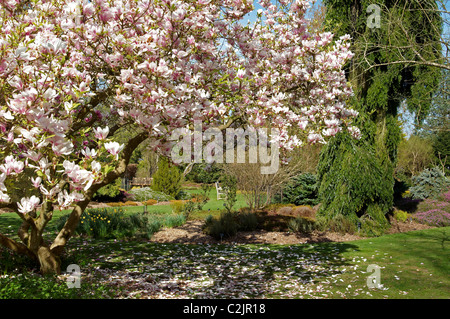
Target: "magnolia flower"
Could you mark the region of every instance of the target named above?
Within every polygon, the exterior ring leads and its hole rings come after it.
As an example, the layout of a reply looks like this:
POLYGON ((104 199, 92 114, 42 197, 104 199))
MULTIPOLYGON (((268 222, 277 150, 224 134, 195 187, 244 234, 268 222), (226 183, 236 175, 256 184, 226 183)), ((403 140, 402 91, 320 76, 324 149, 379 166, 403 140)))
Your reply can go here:
POLYGON ((66 155, 70 155, 72 153, 73 149, 73 144, 70 142, 67 142, 56 145, 54 144, 52 148, 56 156, 66 155))
POLYGON ((32 176, 31 180, 33 184, 33 185, 35 188, 39 188, 42 181, 42 178, 41 177, 37 177, 35 180, 32 176))
POLYGON ((109 133, 109 128, 108 126, 103 129, 99 127, 98 126, 95 130, 94 128, 94 134, 97 139, 102 140, 106 139, 109 133))
POLYGON ((31 61, 35 59, 30 54, 30 52, 27 52, 27 47, 21 46, 20 46, 16 49, 15 54, 16 58, 20 60, 29 61, 31 61))
POLYGON ((120 151, 122 151, 125 145, 123 144, 120 145, 119 143, 115 142, 108 142, 110 143, 105 143, 105 149, 111 154, 116 156, 116 160, 118 159, 118 155, 120 151))
POLYGON ((13 120, 14 118, 14 117, 10 111, 9 110, 5 112, 4 110, 0 110, 0 116, 1 116, 7 120, 13 120))
POLYGON ((246 72, 245 70, 241 69, 240 68, 237 72, 236 77, 240 79, 243 79, 246 72))
POLYGON ((355 139, 360 139, 362 135, 361 136, 361 132, 359 128, 354 126, 352 126, 348 128, 348 131, 351 133, 352 137, 357 138, 355 139))
POLYGON ((18 174, 22 172, 24 168, 24 163, 20 161, 18 161, 11 155, 10 155, 5 158, 5 164, 0 165, 0 171, 7 175, 10 175, 13 171, 18 174))
POLYGON ((60 187, 61 186, 57 185, 54 187, 49 191, 41 184, 39 187, 40 190, 43 195, 50 198, 54 196, 56 194, 60 192, 60 187))
POLYGON ((0 192, 0 202, 6 202, 6 203, 10 201, 10 197, 6 194, 1 191, 0 192))
POLYGON ((319 134, 315 133, 310 133, 308 136, 308 142, 314 144, 318 142, 321 143, 325 142, 324 141, 323 137, 319 134))
POLYGON ((69 206, 74 202, 84 200, 84 196, 81 193, 75 192, 68 193, 67 190, 63 190, 65 191, 59 193, 57 198, 59 205, 63 208, 65 208, 69 206))
POLYGON ((100 163, 96 161, 92 161, 91 164, 91 166, 94 172, 100 172, 101 168, 101 164, 100 163))
POLYGON ((92 149, 86 148, 86 150, 83 150, 81 151, 83 155, 85 155, 86 158, 95 158, 97 155, 97 151, 94 149, 90 150, 92 149))
POLYGON ((30 150, 29 149, 25 156, 35 162, 37 162, 41 159, 42 155, 41 153, 38 153, 34 151, 30 150))
POLYGON ((34 210, 39 205, 40 201, 40 199, 34 195, 29 198, 25 198, 25 197, 21 199, 20 203, 17 203, 18 207, 18 211, 23 214, 26 214, 34 210))

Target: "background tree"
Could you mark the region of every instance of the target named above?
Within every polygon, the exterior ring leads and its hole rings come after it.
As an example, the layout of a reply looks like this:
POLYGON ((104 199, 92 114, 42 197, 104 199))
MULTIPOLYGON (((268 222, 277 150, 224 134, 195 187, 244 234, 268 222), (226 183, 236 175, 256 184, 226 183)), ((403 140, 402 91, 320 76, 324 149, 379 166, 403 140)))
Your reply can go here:
MULTIPOLYGON (((445 70, 450 70, 450 11, 448 11, 448 1, 444 0, 392 0, 388 1, 372 1, 379 6, 382 23, 386 23, 387 31, 385 34, 387 41, 381 42, 377 41, 361 32, 363 56, 367 57, 364 66, 365 70, 385 65, 400 64, 404 66, 428 66, 445 70), (389 61, 374 60, 369 57, 373 51, 383 51, 394 58, 389 61), (442 53, 439 55, 435 54, 438 51, 442 53)), ((374 13, 373 8, 370 13, 374 13)))
POLYGON ((440 167, 443 173, 448 176, 450 173, 450 71, 446 70, 441 70, 442 76, 440 85, 433 98, 431 107, 428 115, 424 122, 416 126, 416 132, 432 141, 434 151, 436 159, 436 165, 440 167))
POLYGON ((322 199, 322 205, 319 213, 329 217, 344 212, 345 216, 356 223, 356 217, 363 218, 368 217, 380 223, 380 228, 384 227, 383 217, 389 210, 393 204, 394 181, 393 176, 401 135, 398 111, 400 104, 405 100, 409 109, 416 114, 419 121, 423 120, 430 107, 432 95, 439 82, 439 69, 427 64, 416 64, 400 63, 396 50, 382 50, 377 48, 390 44, 400 50, 403 57, 413 58, 419 49, 422 57, 426 56, 428 60, 439 60, 441 56, 439 41, 442 29, 442 20, 438 14, 429 15, 427 10, 436 10, 436 4, 430 1, 372 1, 324 0, 327 10, 327 28, 339 34, 350 34, 352 38, 352 50, 355 54, 346 67, 347 77, 354 89, 355 95, 349 102, 359 111, 358 124, 361 130, 360 143, 345 145, 349 140, 343 137, 333 140, 325 148, 321 158, 319 177, 319 192, 322 199), (360 174, 359 179, 373 186, 364 188, 368 193, 358 199, 356 206, 349 204, 348 199, 356 193, 347 193, 360 182, 347 176, 353 176, 355 168, 360 174), (368 6, 375 4, 389 11, 389 15, 381 14, 379 28, 368 25, 369 14, 365 13, 368 6), (415 38, 415 47, 411 47, 404 38, 391 36, 403 30, 407 31, 410 38, 415 38), (361 168, 357 168, 343 164, 345 154, 355 160, 360 157, 361 168), (386 189, 378 189, 378 185, 372 185, 373 178, 386 189), (328 165, 335 174, 327 173, 323 162, 328 165), (358 156, 355 151, 362 152, 358 156))
POLYGON ((419 136, 413 135, 406 139, 402 140, 399 146, 398 153, 398 157, 395 175, 405 174, 409 181, 411 177, 416 175, 426 168, 431 168, 435 162, 433 143, 430 138, 423 138, 419 136))

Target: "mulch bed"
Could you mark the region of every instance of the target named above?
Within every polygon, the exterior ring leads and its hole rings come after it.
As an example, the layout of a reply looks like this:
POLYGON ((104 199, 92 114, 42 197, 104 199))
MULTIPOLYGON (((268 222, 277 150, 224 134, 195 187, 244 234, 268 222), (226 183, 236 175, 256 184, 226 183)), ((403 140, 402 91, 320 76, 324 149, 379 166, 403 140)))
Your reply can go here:
MULTIPOLYGON (((343 234, 331 232, 325 232, 315 231, 310 234, 303 234, 287 232, 281 232, 260 230, 248 232, 238 232, 235 236, 219 241, 202 232, 203 220, 187 221, 184 225, 174 228, 165 228, 153 235, 150 242, 169 243, 200 244, 294 244, 307 243, 330 242, 343 242, 361 239, 365 237, 349 234, 343 234)), ((432 228, 433 227, 413 222, 400 222, 392 218, 391 221, 391 227, 388 232, 389 234, 417 230, 432 228)))

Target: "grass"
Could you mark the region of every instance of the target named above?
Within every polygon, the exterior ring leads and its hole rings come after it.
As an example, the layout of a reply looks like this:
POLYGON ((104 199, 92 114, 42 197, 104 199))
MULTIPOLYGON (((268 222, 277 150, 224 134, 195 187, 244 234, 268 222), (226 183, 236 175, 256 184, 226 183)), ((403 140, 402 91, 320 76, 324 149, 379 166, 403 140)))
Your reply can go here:
MULTIPOLYGON (((368 239, 342 243, 331 242, 312 244, 284 245, 205 245, 159 244, 135 240, 95 240, 83 238, 72 238, 67 247, 67 252, 63 257, 63 268, 72 263, 79 265, 82 273, 82 287, 77 294, 65 290, 65 281, 57 287, 52 284, 46 285, 55 290, 55 298, 145 298, 150 296, 158 298, 308 298, 396 298, 445 299, 450 297, 449 262, 450 227, 444 227, 389 235, 368 239), (373 263, 380 267, 382 289, 367 288, 367 267, 373 263), (89 292, 85 288, 90 286, 95 290, 89 292)), ((26 293, 26 282, 14 279, 29 266, 24 259, 17 259, 13 256, 6 257, 4 251, 0 271, 5 273, 0 279, 0 297, 7 297, 20 290, 23 298, 31 298, 39 294, 35 288, 26 293), (9 269, 4 269, 5 264, 11 265, 9 269)), ((30 284, 42 279, 37 277, 30 284)))
MULTIPOLYGON (((209 194, 210 199, 203 207, 203 209, 192 214, 191 219, 203 219, 211 213, 215 214, 224 209, 224 200, 217 200, 217 193, 215 188, 212 188, 209 194)), ((151 213, 162 214, 167 214, 172 212, 172 208, 169 203, 164 205, 150 205, 146 207, 147 211, 151 213)), ((247 206, 245 198, 242 194, 238 193, 236 203, 233 208, 237 209, 247 206)), ((143 206, 123 206, 127 213, 136 213, 143 212, 144 208, 143 206)), ((195 194, 201 194, 201 189, 194 187, 187 188, 182 189, 190 195, 195 194)))
MULTIPOLYGON (((157 244, 141 239, 98 239, 75 237, 70 240, 62 260, 63 272, 70 263, 79 265, 82 273, 81 289, 69 289, 65 281, 52 277, 43 277, 37 274, 37 266, 24 257, 17 256, 0 247, 0 298, 145 298, 150 296, 154 298, 325 298, 346 298, 395 299, 400 298, 423 299, 450 299, 450 278, 449 254, 450 226, 417 231, 387 235, 374 238, 342 243, 330 242, 311 244, 285 245, 205 245, 157 244), (381 288, 371 288, 367 287, 368 269, 370 265, 379 265, 381 288)), ((17 239, 16 231, 22 222, 16 213, 5 213, 0 216, 0 233, 17 239)), ((210 214, 217 214, 223 207, 223 201, 217 201, 214 188, 203 211, 194 213, 190 218, 203 219, 210 214)), ((165 218, 172 213, 171 205, 154 205, 146 208, 153 215, 165 218)), ((56 211, 45 236, 53 240, 55 226, 58 219, 70 211, 56 211)), ((143 211, 143 206, 124 207, 125 215, 132 215, 143 211)), ((245 207, 245 201, 242 195, 238 194, 238 202, 234 208, 245 207)), ((199 193, 193 187, 186 192, 199 193)))

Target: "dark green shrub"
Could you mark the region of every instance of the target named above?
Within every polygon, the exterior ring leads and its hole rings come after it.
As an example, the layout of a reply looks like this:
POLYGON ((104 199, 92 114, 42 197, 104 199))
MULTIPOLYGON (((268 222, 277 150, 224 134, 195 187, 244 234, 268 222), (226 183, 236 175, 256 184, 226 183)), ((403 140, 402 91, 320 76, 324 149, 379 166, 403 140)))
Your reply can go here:
POLYGON ((152 189, 156 191, 164 193, 175 198, 178 198, 181 189, 182 175, 177 167, 170 164, 166 158, 162 157, 159 161, 157 170, 153 176, 152 189))
POLYGON ((192 181, 196 183, 202 183, 211 184, 216 182, 220 177, 223 173, 223 169, 219 165, 215 163, 211 164, 205 163, 197 163, 193 165, 193 166, 190 172, 186 175, 186 179, 192 181))
POLYGON ((213 237, 218 240, 219 240, 234 236, 239 230, 239 226, 236 214, 231 212, 224 212, 220 214, 219 218, 209 217, 206 218, 205 223, 203 229, 205 233, 213 237))
POLYGON ((162 227, 163 225, 160 219, 156 218, 151 218, 146 225, 146 234, 148 239, 150 239, 154 233, 158 232, 162 227))
POLYGON ((297 205, 309 205, 314 206, 319 203, 317 185, 317 179, 316 175, 309 173, 306 173, 293 177, 282 190, 283 197, 281 200, 281 194, 276 194, 275 199, 276 202, 289 203, 297 205))
POLYGON ((432 168, 423 170, 419 175, 413 177, 412 180, 413 185, 410 189, 410 194, 413 199, 419 199, 436 198, 441 193, 449 186, 449 182, 440 169, 436 167, 432 168))
POLYGON ((239 230, 244 231, 252 231, 258 228, 258 218, 255 213, 248 212, 238 213, 238 218, 239 230))
POLYGON ((114 182, 102 187, 94 194, 93 199, 106 201, 107 200, 113 200, 120 195, 120 191, 122 179, 121 178, 117 178, 114 182))

